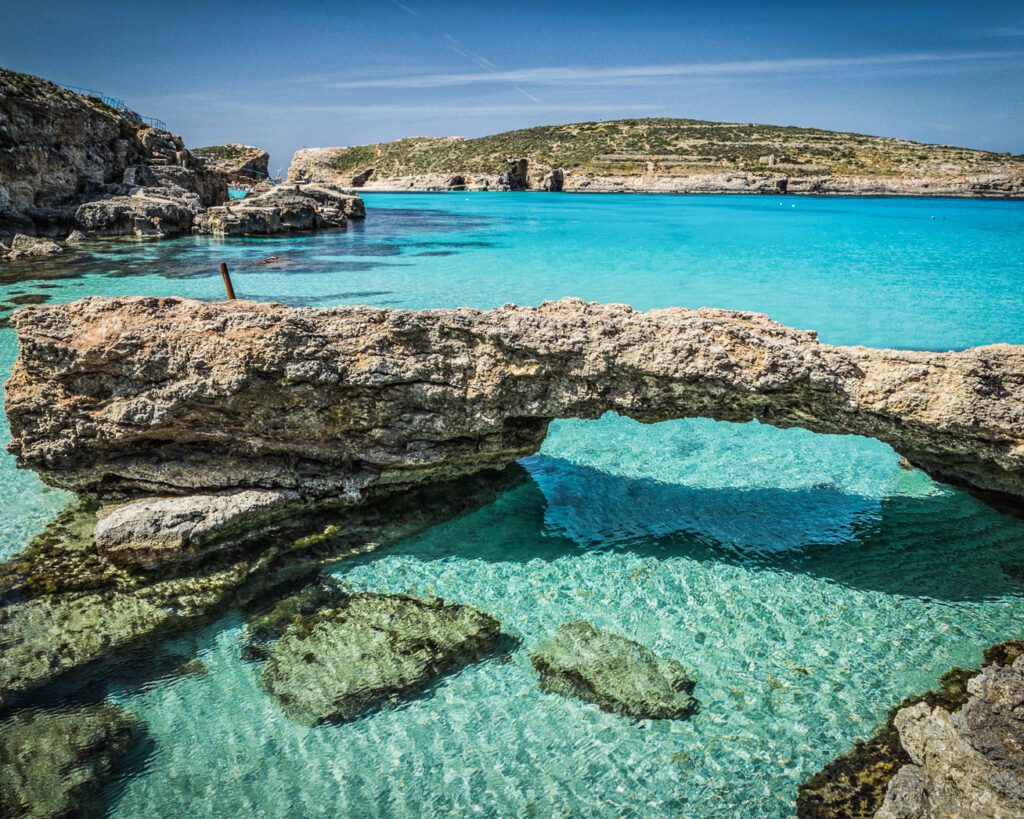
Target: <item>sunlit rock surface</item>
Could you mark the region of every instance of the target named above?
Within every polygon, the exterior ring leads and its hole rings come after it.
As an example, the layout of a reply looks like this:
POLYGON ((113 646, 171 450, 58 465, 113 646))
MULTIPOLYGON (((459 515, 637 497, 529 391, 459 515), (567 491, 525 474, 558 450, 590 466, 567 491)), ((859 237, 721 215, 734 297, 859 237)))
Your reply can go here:
POLYGON ((20 353, 6 390, 6 407, 19 466, 37 471, 47 483, 98 496, 199 494, 246 488, 289 490, 306 497, 353 496, 373 485, 422 482, 497 467, 538 450, 553 417, 597 418, 609 409, 645 422, 699 416, 880 438, 926 473, 972 487, 1024 498, 1024 347, 999 345, 942 353, 827 346, 812 333, 784 327, 759 314, 709 309, 635 311, 626 306, 595 304, 569 299, 528 308, 402 311, 365 307, 295 309, 273 304, 136 297, 82 300, 71 304, 35 307, 14 314, 20 353))

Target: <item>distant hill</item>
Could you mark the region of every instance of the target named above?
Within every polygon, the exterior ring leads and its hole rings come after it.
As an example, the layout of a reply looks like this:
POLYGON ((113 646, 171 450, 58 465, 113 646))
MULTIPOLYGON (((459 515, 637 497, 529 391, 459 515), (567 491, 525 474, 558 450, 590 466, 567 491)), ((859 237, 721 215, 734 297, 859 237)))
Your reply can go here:
POLYGON ((251 185, 268 178, 269 153, 259 147, 237 144, 222 145, 193 148, 192 153, 204 160, 207 165, 228 174, 233 183, 247 184, 251 185))
POLYGON ((1024 196, 1024 156, 920 143, 906 140, 800 127, 722 123, 683 119, 632 119, 535 127, 472 139, 415 137, 375 145, 305 149, 295 154, 288 177, 380 189, 499 189, 768 192, 1024 196))

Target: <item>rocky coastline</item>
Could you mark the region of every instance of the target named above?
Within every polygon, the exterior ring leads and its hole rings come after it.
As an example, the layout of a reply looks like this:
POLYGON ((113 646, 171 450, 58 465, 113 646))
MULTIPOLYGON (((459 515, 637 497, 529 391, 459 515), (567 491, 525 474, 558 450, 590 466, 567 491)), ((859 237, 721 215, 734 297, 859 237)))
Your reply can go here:
POLYGON ((807 175, 736 171, 682 175, 639 174, 635 175, 601 175, 588 172, 574 172, 559 168, 528 173, 523 182, 513 185, 506 174, 483 174, 461 171, 384 177, 377 174, 340 174, 320 161, 334 149, 306 149, 295 153, 288 178, 374 192, 519 191, 580 193, 791 195, 866 197, 1024 198, 1024 176, 1014 177, 998 174, 979 176, 932 176, 921 178, 886 176, 807 175))
POLYGON ((60 253, 85 240, 103 238, 160 239, 196 232, 225 236, 260 236, 345 227, 349 219, 366 217, 360 199, 330 186, 291 186, 283 190, 266 181, 267 152, 248 146, 219 146, 234 149, 230 160, 214 149, 206 149, 208 156, 190 151, 179 137, 145 122, 129 110, 112 107, 100 99, 68 90, 40 78, 0 69, 0 261, 18 261, 60 253), (255 188, 250 196, 236 204, 228 204, 228 183, 243 177, 255 188))
POLYGON ((797 814, 800 819, 920 819, 953 816, 1006 819, 1024 814, 1024 723, 1020 716, 1024 706, 1024 641, 1014 640, 985 649, 981 669, 954 668, 943 675, 937 689, 909 698, 893 709, 875 736, 859 744, 848 754, 838 758, 800 787, 797 800, 797 814))
POLYGON ((307 148, 294 153, 288 178, 375 191, 513 191, 864 196, 1015 198, 1024 196, 1024 157, 820 129, 673 119, 635 119, 543 126, 470 139, 414 137, 373 145, 307 148))
MULTIPOLYGON (((538 449, 552 417, 597 417, 610 408, 646 422, 701 415, 879 437, 929 473, 1018 503, 1024 495, 1024 350, 1006 344, 944 354, 830 346, 757 314, 705 309, 641 311, 568 299, 528 309, 397 311, 357 306, 323 310, 244 302, 212 304, 179 299, 95 298, 65 305, 31 307, 14 315, 21 352, 5 394, 18 463, 83 498, 21 553, 0 566, 0 712, 12 712, 50 685, 86 685, 92 670, 129 659, 140 646, 195 626, 230 606, 253 608, 243 657, 263 664, 260 683, 290 717, 306 724, 349 720, 427 688, 440 676, 486 658, 497 649, 502 627, 486 613, 447 601, 348 592, 316 579, 324 563, 378 548, 476 507, 525 478, 515 460, 538 449), (338 655, 339 636, 367 631, 392 636, 359 656, 338 655), (303 590, 266 612, 266 602, 297 586, 303 590), (336 675, 324 669, 351 666, 373 674, 336 675)), ((904 704, 865 757, 830 767, 800 792, 801 816, 930 816, 934 806, 960 805, 1016 806, 1021 784, 1014 708, 1024 707, 1024 660, 1007 650, 987 656, 985 673, 959 687, 961 699, 904 704)), ((556 624, 531 656, 540 688, 633 719, 683 719, 695 710, 694 681, 681 662, 587 623, 556 624)))
POLYGON ((269 153, 259 147, 239 144, 228 144, 195 148, 191 151, 212 168, 226 174, 231 184, 250 187, 269 178, 269 153))

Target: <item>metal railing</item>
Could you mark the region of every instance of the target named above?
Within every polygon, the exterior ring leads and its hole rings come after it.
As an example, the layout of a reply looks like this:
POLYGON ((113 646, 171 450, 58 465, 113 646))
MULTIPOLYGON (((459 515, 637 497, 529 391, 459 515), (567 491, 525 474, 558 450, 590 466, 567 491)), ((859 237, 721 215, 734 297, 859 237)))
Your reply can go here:
POLYGON ((145 124, 166 131, 168 127, 164 121, 156 118, 142 116, 128 107, 124 100, 108 96, 101 91, 64 84, 59 84, 59 86, 76 94, 98 100, 104 104, 119 111, 131 120, 139 124, 145 124))

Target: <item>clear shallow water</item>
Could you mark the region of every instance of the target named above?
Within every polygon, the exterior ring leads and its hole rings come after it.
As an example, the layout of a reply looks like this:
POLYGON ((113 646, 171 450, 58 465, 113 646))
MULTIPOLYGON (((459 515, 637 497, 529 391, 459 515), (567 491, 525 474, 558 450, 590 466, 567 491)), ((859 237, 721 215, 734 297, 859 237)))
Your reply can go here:
MULTIPOLYGON (((160 649, 208 662, 209 675, 112 684, 111 695, 146 721, 151 743, 142 766, 121 784, 114 816, 724 815, 791 816, 797 784, 872 728, 899 698, 928 686, 951 664, 975 664, 980 647, 1021 633, 1024 586, 1002 567, 1024 564, 1024 525, 916 472, 903 472, 890 448, 873 441, 698 420, 648 426, 610 415, 600 421, 555 423, 541 453, 523 462, 531 479, 484 508, 380 552, 330 569, 353 588, 438 594, 491 611, 522 644, 505 662, 495 658, 445 680, 430 694, 348 725, 306 728, 288 721, 255 683, 259 668, 238 660, 238 613, 160 649), (633 722, 538 691, 526 654, 561 622, 580 618, 620 631, 693 668, 701 711, 685 722, 633 722)), ((366 303, 407 307, 533 303, 567 294, 639 306, 711 305, 764 311, 787 323, 818 330, 825 341, 942 349, 999 341, 1024 342, 1024 205, 992 201, 797 199, 698 197, 370 194, 365 227, 307 238, 219 243, 195 238, 153 245, 118 245, 85 264, 31 270, 66 278, 7 283, 0 293, 44 294, 61 301, 92 294, 137 293, 221 297, 216 262, 228 260, 240 295, 299 304, 366 303), (255 262, 273 254, 292 261, 280 268, 255 262)), ((0 547, 10 554, 64 501, 3 458, 0 490, 16 501, 1 521, 0 547)), ((5 370, 13 359, 13 331, 2 330, 0 348, 5 370)))

